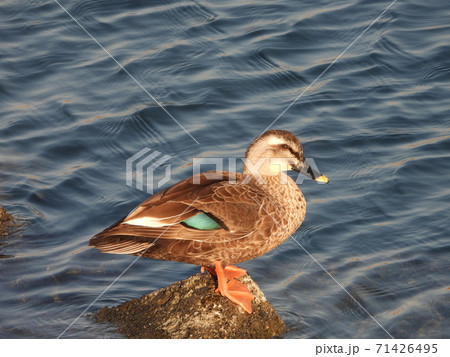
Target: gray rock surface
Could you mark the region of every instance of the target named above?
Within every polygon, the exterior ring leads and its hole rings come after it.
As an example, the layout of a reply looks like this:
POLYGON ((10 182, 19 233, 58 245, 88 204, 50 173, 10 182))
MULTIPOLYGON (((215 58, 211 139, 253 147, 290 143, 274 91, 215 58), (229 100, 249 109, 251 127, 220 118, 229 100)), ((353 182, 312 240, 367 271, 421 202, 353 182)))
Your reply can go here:
POLYGON ((253 312, 249 314, 245 312, 238 306, 216 292, 216 280, 209 272, 195 275, 185 280, 177 282, 170 286, 124 303, 116 307, 104 307, 95 314, 96 322, 109 322, 115 324, 122 335, 128 338, 271 338, 280 336, 285 330, 284 323, 253 280, 248 275, 237 279, 247 286, 255 298, 252 303, 253 312))

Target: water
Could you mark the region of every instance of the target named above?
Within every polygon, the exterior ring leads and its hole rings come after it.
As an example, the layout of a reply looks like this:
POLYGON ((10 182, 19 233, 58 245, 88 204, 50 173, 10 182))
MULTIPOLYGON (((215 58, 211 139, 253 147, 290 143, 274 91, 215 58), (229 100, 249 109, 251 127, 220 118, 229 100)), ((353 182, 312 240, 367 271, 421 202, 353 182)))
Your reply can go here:
MULTIPOLYGON (((0 259, 0 336, 4 338, 55 338, 63 332, 133 260, 133 256, 107 255, 86 247, 90 237, 120 218, 149 195, 125 184, 125 159, 146 147, 171 156, 172 184, 192 174, 192 157, 242 157, 248 144, 304 91, 390 3, 386 1, 279 1, 244 3, 240 1, 60 1, 63 6, 125 67, 121 69, 53 0, 28 2, 3 1, 0 7, 0 102, 1 204, 21 222, 18 232, 1 238, 0 259), (127 71, 197 140, 199 145, 128 76, 127 71)), ((287 338, 362 338, 389 337, 383 328, 396 338, 450 338, 449 241, 448 213, 450 197, 448 170, 450 166, 449 93, 450 86, 449 3, 441 1, 398 1, 316 82, 279 119, 273 127, 293 131, 303 141, 306 157, 311 157, 332 182, 325 186, 307 180, 300 186, 308 201, 307 218, 296 234, 290 239, 269 254, 243 264, 288 325, 287 338), (358 305, 317 263, 321 264, 362 306, 358 305)), ((64 338, 119 337, 112 327, 94 324, 91 313, 105 305, 116 305, 194 274, 199 267, 179 263, 140 259, 65 332, 64 338)))

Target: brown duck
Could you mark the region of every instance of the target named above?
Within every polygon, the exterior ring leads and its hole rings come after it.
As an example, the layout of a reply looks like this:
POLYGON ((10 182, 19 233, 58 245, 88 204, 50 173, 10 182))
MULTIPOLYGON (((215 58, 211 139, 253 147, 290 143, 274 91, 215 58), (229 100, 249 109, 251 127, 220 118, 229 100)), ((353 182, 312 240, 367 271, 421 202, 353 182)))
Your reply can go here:
POLYGON ((253 297, 246 287, 234 278, 247 274, 245 270, 231 265, 258 257, 277 247, 298 229, 305 217, 306 207, 305 198, 296 184, 284 171, 291 170, 300 172, 319 182, 328 183, 328 179, 316 171, 305 161, 302 146, 297 137, 290 132, 281 130, 270 130, 255 139, 246 151, 243 174, 234 172, 216 171, 205 172, 188 178, 152 196, 137 207, 123 219, 91 238, 90 245, 95 247, 106 253, 121 254, 129 254, 165 260, 171 260, 199 265, 218 276, 218 291, 250 313, 253 297))

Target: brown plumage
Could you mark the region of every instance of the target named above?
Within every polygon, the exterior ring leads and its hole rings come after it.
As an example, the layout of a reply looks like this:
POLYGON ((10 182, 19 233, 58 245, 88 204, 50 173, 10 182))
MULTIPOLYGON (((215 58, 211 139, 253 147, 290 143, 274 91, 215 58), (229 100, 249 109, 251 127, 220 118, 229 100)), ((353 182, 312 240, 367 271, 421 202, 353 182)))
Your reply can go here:
POLYGON ((302 193, 296 184, 284 171, 291 169, 303 172, 317 181, 328 182, 327 178, 314 171, 304 160, 302 147, 296 136, 290 132, 279 130, 269 130, 253 141, 247 150, 243 174, 220 171, 207 172, 186 179, 152 196, 137 207, 126 217, 93 237, 89 244, 107 253, 140 255, 157 259, 178 261, 213 268, 218 260, 225 266, 253 259, 275 248, 297 230, 305 217, 306 203, 302 193), (217 225, 211 229, 196 229, 184 221, 200 214, 205 214, 217 225))

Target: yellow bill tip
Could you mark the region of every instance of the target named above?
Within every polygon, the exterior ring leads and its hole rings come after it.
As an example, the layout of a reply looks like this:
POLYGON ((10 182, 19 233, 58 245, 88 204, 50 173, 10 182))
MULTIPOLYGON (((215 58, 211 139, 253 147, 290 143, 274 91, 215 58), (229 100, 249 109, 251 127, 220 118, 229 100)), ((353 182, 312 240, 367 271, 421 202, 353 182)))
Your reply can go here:
POLYGON ((315 179, 316 183, 317 182, 325 183, 325 184, 329 183, 329 179, 324 175, 322 175, 316 178, 315 179))

